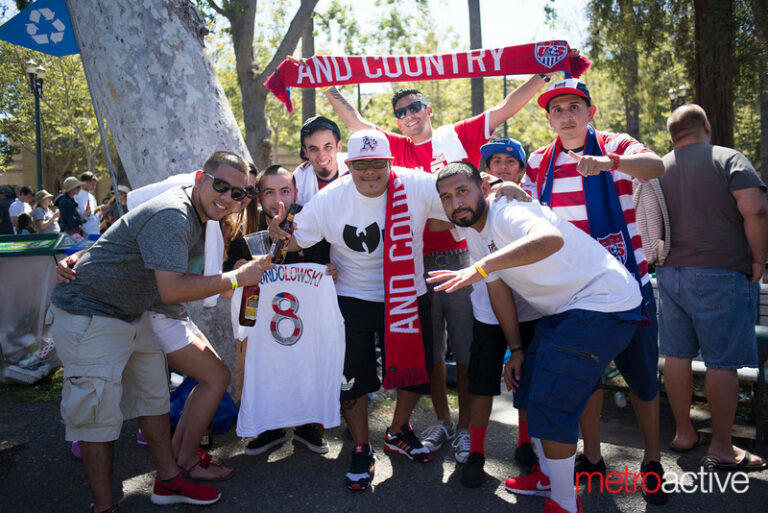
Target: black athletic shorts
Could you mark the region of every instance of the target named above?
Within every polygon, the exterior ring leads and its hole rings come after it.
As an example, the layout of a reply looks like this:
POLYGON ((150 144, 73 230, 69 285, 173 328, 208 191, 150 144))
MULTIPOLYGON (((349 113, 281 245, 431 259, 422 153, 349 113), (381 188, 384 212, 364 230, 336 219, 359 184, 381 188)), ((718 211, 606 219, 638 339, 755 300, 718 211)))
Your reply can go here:
MULTIPOLYGON (((382 362, 382 372, 386 374, 386 366, 384 346, 384 322, 385 316, 384 303, 366 301, 352 297, 338 296, 338 304, 345 321, 346 344, 344 370, 344 383, 342 383, 341 400, 352 400, 379 389, 381 385, 377 372, 376 347, 377 339, 381 350, 382 362)), ((429 299, 426 294, 418 297, 418 303, 426 368, 429 373, 432 368, 432 334, 429 299)), ((402 389, 421 394, 430 394, 430 383, 405 387, 402 389)))
MULTIPOLYGON (((470 360, 468 368, 468 392, 475 395, 488 396, 500 395, 505 351, 508 347, 506 339, 500 326, 483 323, 475 319, 473 327, 473 339, 470 350, 470 360)), ((528 348, 533 338, 536 320, 519 323, 521 339, 524 350, 528 348)))

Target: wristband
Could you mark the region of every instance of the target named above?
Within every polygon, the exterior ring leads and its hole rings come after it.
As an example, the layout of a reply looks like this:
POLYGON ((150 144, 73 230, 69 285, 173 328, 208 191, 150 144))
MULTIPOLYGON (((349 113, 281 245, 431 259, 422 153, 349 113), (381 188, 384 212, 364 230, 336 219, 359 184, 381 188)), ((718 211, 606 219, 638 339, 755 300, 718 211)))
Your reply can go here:
POLYGON ((489 181, 489 186, 493 187, 492 186, 503 183, 505 181, 501 178, 496 178, 496 179, 490 182, 489 181))
POLYGON ((238 288, 238 282, 235 273, 230 273, 228 276, 229 279, 233 290, 237 288, 238 288))
POLYGON ((539 77, 545 82, 548 82, 552 79, 549 77, 545 75, 547 74, 542 73, 538 73, 539 77))
POLYGON ((488 277, 488 275, 482 268, 479 263, 476 263, 474 266, 475 269, 482 277, 484 279, 488 277))
POLYGON ((510 349, 510 353, 513 353, 518 351, 522 351, 523 349, 523 347, 521 346, 517 346, 517 347, 510 349))
POLYGON ((612 167, 607 171, 614 171, 618 169, 620 162, 620 156, 614 153, 608 153, 606 156, 610 158, 613 162, 613 163, 612 167))

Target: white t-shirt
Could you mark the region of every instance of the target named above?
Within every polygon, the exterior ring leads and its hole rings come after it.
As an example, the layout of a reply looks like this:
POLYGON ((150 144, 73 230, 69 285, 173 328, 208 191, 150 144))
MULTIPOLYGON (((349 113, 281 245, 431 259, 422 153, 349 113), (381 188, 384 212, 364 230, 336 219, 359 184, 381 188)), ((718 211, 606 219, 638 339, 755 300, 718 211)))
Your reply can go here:
POLYGON ((339 398, 343 376, 345 345, 344 321, 339 310, 332 278, 325 274, 326 266, 318 264, 296 264, 282 266, 265 272, 261 282, 256 324, 249 329, 241 407, 238 415, 237 434, 243 437, 256 436, 266 430, 295 426, 316 422, 328 428, 340 425, 339 398))
MULTIPOLYGON (((31 217, 32 209, 29 203, 24 202, 17 198, 9 205, 8 214, 9 218, 18 216, 23 213, 29 214, 31 217)), ((16 228, 13 229, 17 234, 16 228)))
POLYGON ((98 204, 94 196, 82 188, 74 198, 77 203, 79 212, 84 221, 82 225, 82 230, 88 235, 94 234, 98 235, 100 233, 99 228, 99 219, 97 216, 98 208, 98 204), (91 214, 86 217, 84 213, 87 206, 90 206, 91 214))
POLYGON ((641 302, 640 286, 619 261, 588 235, 537 202, 524 203, 502 199, 491 204, 486 224, 489 231, 489 243, 491 251, 499 250, 529 233, 534 226, 543 223, 552 225, 560 231, 564 239, 564 247, 548 257, 532 264, 504 269, 490 274, 487 280, 491 281, 500 278, 514 290, 518 292, 537 310, 546 315, 554 315, 568 310, 579 309, 602 312, 620 312, 638 307, 641 302))
MULTIPOLYGON (((487 287, 484 281, 473 284, 473 290, 471 294, 471 300, 475 319, 486 324, 499 325, 498 320, 493 311, 487 287)), ((476 262, 491 253, 488 242, 489 238, 489 223, 487 223, 481 233, 470 227, 456 226, 458 234, 466 239, 472 261, 476 262)), ((542 314, 525 301, 514 289, 513 294, 517 311, 518 321, 523 322, 535 320, 541 318, 542 314)))
MULTIPOLYGON (((318 180, 313 166, 309 161, 305 161, 294 169, 293 175, 297 189, 297 197, 296 202, 300 205, 306 204, 319 190, 318 180)), ((347 157, 347 153, 337 153, 337 164, 338 174, 337 179, 344 175, 349 171, 345 161, 347 157)))
MULTIPOLYGON (((367 197, 359 193, 350 175, 345 175, 324 188, 308 202, 295 218, 296 226, 294 236, 301 247, 308 247, 323 239, 331 243, 330 258, 338 267, 337 291, 339 295, 375 302, 384 302, 383 263, 384 240, 383 233, 385 222, 387 191, 375 198, 367 197)), ((426 285, 423 278, 423 235, 425 224, 428 218, 447 220, 435 187, 436 175, 395 167, 396 172, 404 184, 410 216, 417 295, 426 294, 426 285)))

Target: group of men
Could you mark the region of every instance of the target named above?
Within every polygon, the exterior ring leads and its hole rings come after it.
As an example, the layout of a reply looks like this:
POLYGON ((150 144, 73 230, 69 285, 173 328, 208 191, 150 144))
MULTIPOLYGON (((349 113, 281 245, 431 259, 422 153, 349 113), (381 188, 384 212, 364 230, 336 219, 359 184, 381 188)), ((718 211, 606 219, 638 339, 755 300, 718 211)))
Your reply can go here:
MULTIPOLYGON (((659 441, 656 308, 632 201, 632 179, 661 178, 671 208, 672 250, 659 282, 661 298, 661 350, 682 376, 678 385, 667 383, 678 429, 672 449, 688 450, 701 442, 687 419, 685 367, 700 349, 709 369, 707 385, 713 407, 713 436, 707 456, 723 468, 763 469, 765 462, 730 443, 736 367, 756 364, 754 291, 768 256, 765 187, 741 154, 709 145, 709 125, 700 108, 686 105, 671 115, 669 129, 676 150, 662 159, 630 136, 597 131, 591 126, 596 110, 586 84, 573 78, 555 82, 537 99, 558 138, 528 158, 517 140, 490 140, 495 129, 524 106, 551 77, 537 74, 491 109, 473 118, 433 130, 430 105, 417 89, 406 89, 393 96, 393 112, 403 136, 370 125, 333 87, 325 93, 340 118, 353 130, 344 159, 338 126, 323 116, 307 120, 302 131, 302 152, 309 160, 289 177, 278 170, 287 194, 269 205, 269 232, 295 252, 326 240, 337 271, 336 292, 346 328, 341 408, 354 443, 346 484, 351 491, 368 489, 374 476, 375 458, 368 430, 367 394, 378 389, 376 341, 381 340, 383 386, 397 389, 394 416, 384 438, 384 449, 424 464, 449 440, 453 443, 464 486, 476 487, 484 483, 485 438, 494 395, 500 394, 500 371, 521 412, 515 457, 529 473, 506 480, 507 491, 548 497, 545 512, 583 511, 573 486, 575 472, 606 472, 600 451, 601 375, 613 360, 629 384, 646 450, 639 469, 648 483, 642 493, 650 503, 665 503, 659 441), (447 403, 445 383, 446 330, 457 365, 460 416, 454 426, 447 403), (431 394, 437 421, 418 438, 408 419, 421 394, 431 394), (682 200, 699 187, 716 188, 717 210, 707 205, 708 219, 682 200), (692 304, 696 286, 722 290, 719 280, 729 282, 729 296, 692 304), (304 204, 291 234, 279 228, 291 200, 304 204), (487 197, 500 180, 506 197, 494 202, 487 197), (723 241, 707 239, 713 224, 721 224, 723 241), (584 454, 575 455, 579 424, 584 440, 584 454), (535 200, 513 189, 524 171, 523 187, 535 200), (478 169, 482 158, 492 179, 484 179, 478 169), (712 314, 704 319, 697 313, 703 308, 712 314), (709 332, 717 324, 721 339, 709 332), (689 221, 698 231, 686 232, 689 221)), ((270 263, 267 257, 214 277, 186 275, 187 256, 199 240, 201 222, 231 214, 247 184, 248 165, 235 155, 219 152, 210 157, 190 188, 172 191, 123 216, 77 265, 79 288, 61 284, 54 293, 54 335, 65 370, 62 410, 69 440, 83 440, 83 457, 94 497, 94 511, 109 511, 113 506, 109 490, 111 447, 124 417, 138 416, 158 468, 152 502, 211 503, 219 496, 181 475, 168 449, 167 400, 156 355, 136 340, 136 319, 156 302, 189 301, 258 282, 270 263), (96 282, 119 265, 119 284, 96 282), (125 257, 113 259, 115 248, 131 248, 125 257)))

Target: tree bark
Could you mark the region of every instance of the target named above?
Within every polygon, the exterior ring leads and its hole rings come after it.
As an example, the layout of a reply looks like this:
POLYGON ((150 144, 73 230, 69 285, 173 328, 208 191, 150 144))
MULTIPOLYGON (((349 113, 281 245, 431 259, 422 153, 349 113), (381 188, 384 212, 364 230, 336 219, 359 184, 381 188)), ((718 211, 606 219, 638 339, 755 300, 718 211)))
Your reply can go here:
POLYGON ((245 129, 245 141, 257 167, 262 169, 271 164, 272 149, 270 139, 271 131, 266 113, 265 106, 269 92, 263 83, 284 59, 295 50, 300 38, 311 18, 312 13, 318 0, 302 0, 300 6, 290 24, 282 41, 268 64, 263 69, 254 61, 253 46, 256 7, 257 0, 229 0, 226 10, 217 6, 213 0, 209 0, 210 5, 229 20, 230 24, 236 62, 236 67, 242 99, 245 129))
POLYGON ((79 30, 81 56, 91 75, 90 87, 95 91, 131 185, 137 187, 161 180, 173 174, 199 169, 208 155, 217 150, 228 150, 249 158, 248 151, 240 134, 237 123, 204 48, 205 23, 197 10, 189 1, 169 0, 137 0, 130 2, 116 2, 108 0, 70 0, 70 15, 79 30))
POLYGON ((695 60, 694 77, 695 101, 706 111, 712 127, 712 143, 728 147, 734 147, 734 128, 733 57, 734 16, 733 0, 694 0, 694 18, 695 60))
MULTIPOLYGON (((316 89, 312 88, 302 89, 302 119, 306 120, 316 115, 316 89)), ((314 43, 314 38, 313 34, 314 24, 311 16, 309 22, 302 35, 302 57, 307 58, 311 57, 315 54, 314 43)))
MULTIPOLYGON (((481 20, 479 0, 468 0, 470 37, 470 49, 477 49, 482 48, 481 20)), ((471 101, 472 115, 478 115, 484 111, 484 83, 482 77, 471 78, 471 101)))
POLYGON ((636 49, 629 49, 627 57, 625 75, 625 88, 624 95, 626 128, 626 132, 636 139, 640 140, 640 121, 639 114, 640 108, 637 89, 639 78, 639 69, 638 54, 636 49))

